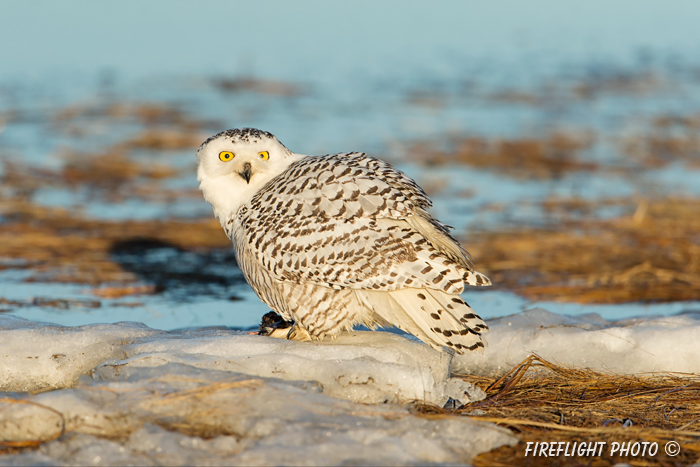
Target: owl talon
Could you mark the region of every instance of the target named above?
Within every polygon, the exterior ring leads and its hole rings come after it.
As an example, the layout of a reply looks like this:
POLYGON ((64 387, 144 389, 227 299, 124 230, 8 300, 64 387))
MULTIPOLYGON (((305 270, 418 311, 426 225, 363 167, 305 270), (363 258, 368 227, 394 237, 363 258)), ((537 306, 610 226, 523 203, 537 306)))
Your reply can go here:
POLYGON ((289 330, 286 337, 288 340, 303 341, 311 341, 312 339, 308 331, 301 327, 296 324, 294 324, 289 330))
POLYGON ((309 333, 294 322, 285 320, 275 312, 272 311, 267 313, 263 316, 262 321, 257 334, 259 335, 284 339, 300 341, 310 341, 311 337, 309 333))

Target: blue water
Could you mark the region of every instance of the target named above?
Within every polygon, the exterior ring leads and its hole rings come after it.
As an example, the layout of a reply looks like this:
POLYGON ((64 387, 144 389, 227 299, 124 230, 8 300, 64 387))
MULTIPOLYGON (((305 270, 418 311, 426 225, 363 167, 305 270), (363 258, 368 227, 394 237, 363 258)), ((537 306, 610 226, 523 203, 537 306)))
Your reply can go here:
MULTIPOLYGON (((411 142, 425 140, 448 151, 450 135, 489 137, 541 136, 553 129, 594 131, 599 139, 585 158, 618 165, 634 164, 619 153, 614 138, 644 132, 651 117, 664 113, 693 114, 700 110, 700 43, 696 40, 700 3, 635 1, 569 3, 556 1, 503 2, 419 1, 291 2, 282 0, 259 2, 154 0, 147 2, 2 2, 0 12, 0 158, 25 162, 39 168, 60 169, 66 149, 83 153, 98 152, 144 130, 138 122, 89 115, 66 123, 55 118, 66 107, 102 108, 109 105, 148 102, 176 107, 201 124, 206 135, 231 127, 256 126, 273 132, 295 152, 311 154, 359 150, 388 159, 417 179, 434 198, 434 214, 462 234, 471 228, 540 224, 546 220, 535 204, 549 197, 613 198, 658 193, 694 196, 700 195, 700 171, 680 163, 631 176, 605 172, 567 175, 557 180, 533 180, 463 167, 424 167, 411 151, 411 142), (250 78, 287 84, 294 92, 288 95, 223 91, 215 86, 216 79, 250 78), (648 75, 655 79, 646 89, 616 91, 601 85, 589 99, 572 98, 573 86, 648 75), (496 93, 516 90, 541 98, 543 105, 495 100, 496 93)), ((69 324, 131 320, 164 329, 209 325, 254 326, 267 309, 243 283, 215 296, 203 294, 185 302, 176 294, 103 301, 102 308, 57 310, 28 306, 12 312, 33 319, 69 324), (136 300, 145 306, 119 306, 136 300)), ((84 191, 45 187, 36 191, 33 200, 43 205, 75 209, 95 218, 126 219, 209 216, 212 210, 201 198, 181 199, 177 203, 128 200, 116 203, 84 191)), ((571 314, 599 312, 607 318, 683 311, 699 304, 587 306, 531 303, 503 291, 466 294, 470 303, 485 317, 503 316, 533 305, 571 314)), ((22 274, 12 270, 0 273, 0 298, 27 300, 32 297, 95 298, 82 286, 24 283, 22 274)), ((175 151, 138 151, 138 158, 178 168, 183 175, 165 183, 168 188, 196 189, 194 147, 175 151)))

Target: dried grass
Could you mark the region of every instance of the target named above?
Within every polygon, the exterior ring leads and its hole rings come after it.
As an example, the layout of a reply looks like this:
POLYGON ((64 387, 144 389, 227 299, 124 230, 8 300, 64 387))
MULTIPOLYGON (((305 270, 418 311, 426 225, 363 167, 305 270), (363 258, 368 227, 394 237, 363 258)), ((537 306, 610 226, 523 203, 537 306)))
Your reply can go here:
MULTIPOLYGON (((16 200, 0 200, 0 212, 7 220, 0 224, 0 258, 22 260, 21 267, 31 272, 34 280, 98 285, 106 283, 125 286, 139 281, 139 277, 134 273, 123 269, 112 256, 113 246, 130 239, 147 239, 177 248, 196 250, 210 250, 214 248, 230 248, 230 242, 215 219, 195 220, 174 220, 114 221, 86 219, 59 208, 47 208, 16 200)), ((4 268, 18 268, 14 265, 4 268)))
POLYGON ((240 77, 238 78, 230 78, 218 79, 213 82, 216 87, 221 90, 230 93, 252 93, 283 97, 294 97, 300 95, 302 91, 301 87, 295 84, 281 81, 268 80, 246 77, 240 77))
POLYGON ((142 295, 148 295, 157 293, 159 291, 157 287, 153 285, 136 285, 136 286, 114 287, 116 286, 95 288, 89 291, 95 295, 102 298, 120 298, 125 296, 142 295))
POLYGON ((681 161, 692 167, 700 167, 700 137, 697 132, 700 127, 700 115, 689 115, 685 116, 671 115, 664 115, 654 119, 642 134, 636 134, 621 140, 621 151, 646 166, 652 168, 661 167, 676 161, 681 161))
MULTIPOLYGON (((492 232, 475 232, 464 243, 476 258, 479 269, 488 274, 499 288, 510 290, 533 300, 550 300, 586 303, 620 303, 638 301, 666 301, 697 300, 700 296, 700 199, 669 199, 637 201, 636 208, 632 200, 617 200, 627 215, 611 219, 582 218, 562 221, 554 228, 522 229, 492 232)), ((6 260, 0 268, 22 268, 30 271, 34 280, 81 283, 96 286, 107 283, 111 286, 114 294, 149 293, 150 289, 132 288, 139 277, 116 262, 111 253, 115 245, 128 240, 145 239, 178 248, 203 252, 231 248, 216 219, 145 221, 110 221, 86 219, 60 208, 45 208, 20 200, 2 200, 0 206, 5 222, 0 225, 0 256, 6 260)), ((574 207, 581 213, 591 212, 595 208, 589 203, 566 200, 558 207, 554 201, 547 201, 547 209, 553 212, 574 207)))
POLYGON ((477 420, 495 423, 513 430, 520 438, 520 443, 513 447, 504 447, 481 455, 474 461, 477 466, 525 465, 538 466, 581 465, 606 466, 621 462, 642 466, 687 465, 700 459, 700 376, 684 374, 660 374, 620 375, 558 365, 532 355, 507 373, 497 378, 470 376, 459 376, 485 390, 487 398, 450 411, 430 406, 416 405, 415 411, 432 416, 459 414, 477 420), (603 457, 525 457, 526 442, 607 442, 603 457), (612 442, 659 442, 659 453, 653 457, 612 457, 608 455, 612 442), (669 441, 677 441, 682 448, 678 457, 670 457, 664 453, 664 445, 669 441))
MULTIPOLYGON (((621 462, 642 466, 666 466, 689 465, 700 458, 700 375, 664 374, 620 375, 558 365, 532 355, 503 376, 491 378, 482 376, 457 375, 486 391, 486 400, 471 403, 451 411, 416 402, 412 407, 413 413, 430 418, 468 416, 477 421, 495 423, 511 430, 521 439, 515 447, 503 447, 478 456, 473 463, 478 466, 502 466, 521 465, 542 466, 575 465, 608 466, 621 462), (527 442, 606 442, 602 457, 524 457, 527 442), (659 442, 659 450, 655 457, 612 457, 608 455, 612 442, 659 442), (667 441, 677 441, 682 448, 677 458, 666 455, 663 448, 667 441)), ((232 391, 240 398, 257 391, 263 383, 260 379, 211 382, 169 374, 153 381, 187 383, 188 388, 169 392, 136 391, 125 395, 144 412, 149 414, 148 421, 169 430, 207 439, 223 435, 240 435, 230 431, 230 425, 219 420, 222 413, 218 395, 232 391)), ((7 453, 20 448, 31 448, 60 437, 66 429, 61 426, 47 439, 0 443, 0 452, 7 453)), ((113 438, 126 437, 129 433, 104 433, 113 438)), ((6 404, 26 403, 22 400, 1 399, 6 404)), ((83 387, 83 389, 113 391, 102 387, 83 387)))
POLYGON ((598 164, 581 160, 578 154, 592 146, 594 139, 590 134, 578 134, 562 132, 555 132, 543 138, 499 139, 488 139, 475 137, 454 139, 449 151, 436 150, 433 144, 425 142, 417 143, 408 151, 414 159, 427 164, 465 164, 473 167, 497 170, 511 176, 523 178, 559 178, 565 174, 574 171, 595 171, 600 169, 598 164))
POLYGON ((151 201, 174 201, 182 198, 201 197, 199 190, 174 190, 163 187, 162 181, 179 176, 181 172, 167 165, 144 161, 139 161, 127 156, 122 151, 108 152, 100 154, 84 154, 68 153, 63 156, 65 163, 62 169, 56 170, 39 168, 12 161, 3 161, 3 173, 0 179, 1 194, 9 198, 31 199, 38 189, 53 188, 74 191, 85 189, 91 198, 97 196, 112 202, 123 201, 127 199, 141 199, 151 201))
POLYGON ((676 85, 675 80, 662 74, 646 70, 622 69, 613 69, 609 68, 603 72, 590 73, 576 78, 563 80, 555 79, 546 81, 536 88, 504 88, 494 92, 487 92, 480 96, 479 89, 475 91, 476 95, 485 99, 490 103, 510 105, 525 105, 539 108, 541 112, 547 109, 558 111, 570 105, 586 101, 592 101, 610 96, 647 97, 669 89, 676 85))
POLYGON ((64 156, 66 162, 60 174, 60 180, 70 186, 80 185, 101 187, 105 189, 114 189, 126 183, 139 178, 151 180, 157 180, 169 178, 178 175, 178 171, 169 166, 161 164, 138 162, 129 158, 122 153, 117 152, 98 155, 70 154, 64 156))
POLYGON ((140 149, 154 151, 191 150, 193 154, 198 147, 202 144, 209 135, 198 131, 184 131, 176 129, 149 129, 115 146, 117 149, 128 150, 140 149))
MULTIPOLYGON (((488 274, 496 285, 516 292, 532 300, 549 300, 588 303, 620 303, 638 301, 672 301, 697 300, 700 296, 700 200, 669 198, 656 200, 619 200, 630 214, 612 219, 587 218, 562 222, 552 228, 529 228, 497 232, 479 232, 471 235, 464 243, 475 256, 479 269, 488 274)), ((579 207, 583 213, 589 208, 583 208, 587 203, 581 203, 579 207)))
POLYGON ((72 106, 57 112, 52 119, 53 125, 62 131, 78 137, 84 136, 95 128, 99 131, 104 131, 100 125, 95 127, 94 122, 100 122, 105 125, 136 124, 143 128, 141 132, 112 147, 105 149, 105 153, 123 153, 135 150, 168 151, 189 149, 194 151, 209 135, 209 131, 202 131, 203 128, 220 128, 220 123, 195 119, 177 107, 153 103, 105 103, 72 106))
MULTIPOLYGON (((213 123, 191 117, 177 107, 150 103, 112 103, 108 101, 94 104, 71 106, 58 111, 51 119, 54 126, 79 138, 94 130, 101 136, 105 128, 116 128, 115 133, 124 132, 123 141, 92 152, 80 152, 73 149, 64 150, 57 156, 64 160, 61 169, 47 169, 15 161, 3 160, 2 176, 0 180, 0 196, 30 199, 38 189, 47 187, 74 191, 85 189, 90 197, 98 196, 112 202, 133 198, 155 201, 173 201, 183 197, 200 196, 196 190, 174 190, 165 188, 161 182, 181 175, 181 171, 168 164, 157 163, 144 156, 144 152, 151 154, 156 152, 187 150, 193 153, 210 133, 201 129, 213 123), (140 132, 133 134, 133 125, 140 127, 140 132)), ((193 173, 195 161, 193 157, 193 167, 187 168, 188 173, 193 173)))
POLYGON ((103 119, 113 121, 128 121, 149 127, 163 125, 191 128, 198 128, 204 123, 193 119, 177 107, 156 103, 133 102, 129 103, 112 103, 106 102, 95 105, 91 104, 70 106, 62 109, 52 116, 52 120, 55 125, 65 125, 82 119, 103 119))
POLYGON ((571 91, 577 98, 588 100, 594 99, 598 97, 602 94, 609 94, 619 96, 649 96, 665 88, 669 85, 666 78, 654 72, 641 70, 615 70, 617 71, 600 74, 594 74, 576 83, 572 86, 571 91))

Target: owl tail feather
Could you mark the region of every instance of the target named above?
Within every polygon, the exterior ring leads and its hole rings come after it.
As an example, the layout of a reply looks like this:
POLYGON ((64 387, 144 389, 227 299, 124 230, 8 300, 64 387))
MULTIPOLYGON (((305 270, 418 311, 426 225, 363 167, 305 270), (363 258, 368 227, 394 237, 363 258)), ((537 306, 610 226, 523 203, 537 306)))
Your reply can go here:
POLYGON ((384 320, 417 337, 438 350, 445 346, 460 354, 466 351, 481 350, 485 347, 486 343, 482 336, 489 329, 484 322, 459 295, 446 293, 438 290, 408 288, 387 292, 375 292, 367 297, 372 303, 374 312, 384 320))

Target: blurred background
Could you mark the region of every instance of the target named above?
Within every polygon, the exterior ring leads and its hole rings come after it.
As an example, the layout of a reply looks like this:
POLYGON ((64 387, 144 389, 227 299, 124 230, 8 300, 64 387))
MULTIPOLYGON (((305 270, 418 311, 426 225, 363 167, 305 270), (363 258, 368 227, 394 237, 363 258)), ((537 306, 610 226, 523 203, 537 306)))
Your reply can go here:
POLYGON ((254 327, 268 308, 254 296, 238 272, 228 241, 197 188, 195 151, 206 137, 228 128, 251 126, 270 131, 295 152, 307 154, 360 151, 388 160, 415 178, 434 199, 433 214, 450 225, 495 287, 464 293, 470 304, 484 317, 505 316, 535 306, 567 314, 598 313, 608 318, 676 313, 700 309, 700 40, 697 30, 700 4, 692 1, 484 2, 444 1, 265 2, 152 0, 148 2, 6 1, 0 4, 0 297, 0 312, 67 325, 138 320, 159 329, 211 326, 254 327))

